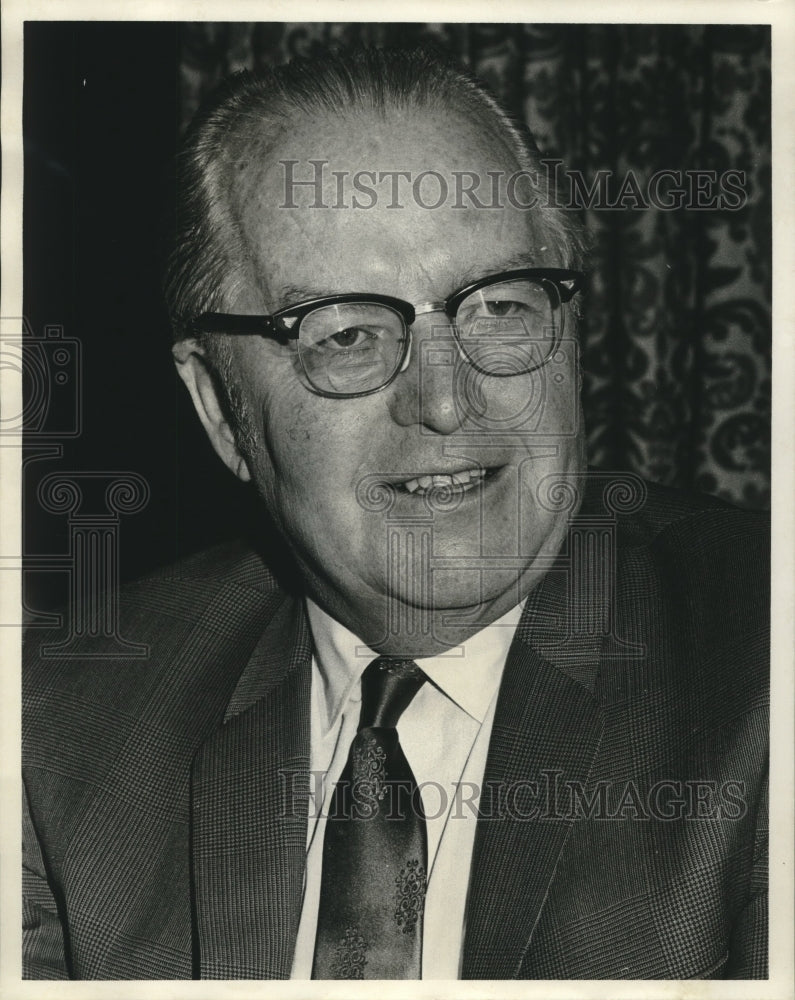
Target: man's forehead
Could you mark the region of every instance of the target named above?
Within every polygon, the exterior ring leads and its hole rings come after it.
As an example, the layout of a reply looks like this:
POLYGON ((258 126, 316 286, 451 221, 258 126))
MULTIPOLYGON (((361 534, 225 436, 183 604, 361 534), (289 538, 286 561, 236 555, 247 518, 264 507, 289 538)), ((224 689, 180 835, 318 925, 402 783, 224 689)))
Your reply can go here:
POLYGON ((344 205, 346 187, 359 196, 357 205, 368 210, 383 200, 396 207, 399 203, 433 205, 439 196, 432 189, 439 173, 448 187, 471 188, 474 182, 489 183, 489 172, 510 175, 519 169, 516 153, 497 122, 456 111, 424 107, 330 113, 326 116, 299 114, 286 125, 254 121, 239 135, 230 141, 231 168, 230 185, 232 197, 241 204, 254 201, 266 208, 289 204, 312 206, 319 204, 344 205), (375 205, 369 192, 374 185, 379 188, 375 205))
POLYGON ((244 149, 234 169, 232 209, 252 268, 251 278, 265 295, 271 311, 304 300, 345 291, 381 292, 415 300, 437 300, 488 274, 517 267, 553 264, 537 212, 528 212, 506 200, 506 186, 519 167, 503 136, 496 139, 489 126, 430 113, 412 116, 407 111, 395 119, 367 114, 304 120, 274 142, 265 144, 261 138, 244 149))

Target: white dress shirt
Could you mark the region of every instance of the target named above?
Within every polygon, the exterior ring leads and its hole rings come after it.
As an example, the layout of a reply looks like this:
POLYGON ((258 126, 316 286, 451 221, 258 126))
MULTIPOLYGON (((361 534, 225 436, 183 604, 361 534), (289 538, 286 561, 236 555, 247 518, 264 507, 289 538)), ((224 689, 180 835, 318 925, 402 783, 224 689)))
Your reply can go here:
MULTIPOLYGON (((417 660, 428 678, 399 720, 397 728, 401 745, 418 783, 427 822, 428 878, 424 915, 422 979, 458 979, 460 974, 466 900, 479 797, 500 681, 510 645, 522 612, 522 603, 502 618, 443 654, 417 660)), ((339 779, 358 727, 361 701, 360 680, 365 668, 378 655, 311 601, 306 604, 316 652, 312 663, 311 770, 307 856, 303 903, 291 978, 311 979, 320 892, 325 821, 335 783, 339 779)))

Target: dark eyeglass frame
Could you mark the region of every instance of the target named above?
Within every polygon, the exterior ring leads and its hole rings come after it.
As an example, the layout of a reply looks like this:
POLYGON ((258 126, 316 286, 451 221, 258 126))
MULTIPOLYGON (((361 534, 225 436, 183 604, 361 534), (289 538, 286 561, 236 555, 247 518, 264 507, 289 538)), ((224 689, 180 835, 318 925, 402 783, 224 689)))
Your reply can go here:
MULTIPOLYGON (((372 303, 390 308, 403 320, 406 330, 401 356, 388 380, 376 388, 352 393, 331 393, 315 387, 305 370, 309 391, 330 398, 352 398, 370 395, 386 388, 402 370, 411 345, 411 329, 418 315, 438 311, 443 311, 451 322, 453 335, 462 354, 477 371, 492 377, 511 377, 515 374, 526 374, 543 366, 553 351, 542 362, 519 373, 493 373, 481 368, 471 360, 465 347, 461 342, 455 321, 458 308, 468 296, 489 286, 513 280, 530 280, 554 286, 560 305, 568 303, 583 286, 586 274, 577 270, 557 268, 530 268, 505 271, 484 277, 455 292, 443 302, 423 302, 415 305, 399 298, 366 292, 355 292, 314 298, 280 310, 271 315, 249 315, 214 312, 206 312, 188 321, 188 336, 223 334, 238 336, 258 336, 286 344, 298 340, 301 323, 304 317, 322 307, 355 302, 372 303)), ((563 319, 556 333, 556 345, 563 333, 563 319)))

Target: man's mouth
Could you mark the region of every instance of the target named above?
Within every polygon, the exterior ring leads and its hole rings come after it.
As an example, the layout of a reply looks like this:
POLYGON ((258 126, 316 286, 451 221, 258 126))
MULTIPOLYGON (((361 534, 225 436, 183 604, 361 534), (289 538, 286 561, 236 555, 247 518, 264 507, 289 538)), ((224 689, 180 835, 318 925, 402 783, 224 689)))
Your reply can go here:
POLYGON ((475 469, 463 470, 448 474, 436 473, 419 475, 404 481, 393 483, 400 491, 415 495, 423 495, 435 490, 442 490, 457 493, 462 493, 472 490, 481 485, 493 476, 499 470, 496 468, 488 469, 479 468, 475 469))

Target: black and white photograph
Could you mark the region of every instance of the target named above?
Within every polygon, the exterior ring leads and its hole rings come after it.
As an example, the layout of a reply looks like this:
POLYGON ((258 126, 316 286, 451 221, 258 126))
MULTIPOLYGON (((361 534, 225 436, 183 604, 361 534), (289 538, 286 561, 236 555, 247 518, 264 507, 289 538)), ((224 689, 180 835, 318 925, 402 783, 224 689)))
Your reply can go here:
MULTIPOLYGON (((16 10, 20 83, 15 119, 4 80, 4 161, 20 168, 16 208, 4 189, 4 271, 20 288, 3 296, 0 361, 8 385, 0 426, 4 525, 17 518, 18 548, 4 530, 2 624, 13 691, 8 785, 22 796, 6 852, 4 954, 22 996, 52 980, 118 981, 113 996, 137 997, 135 981, 202 981, 301 980, 312 997, 337 980, 379 980, 386 996, 409 996, 426 979, 456 995, 456 981, 526 981, 526 996, 544 996, 539 980, 598 981, 654 997, 653 981, 750 980, 747 997, 791 997, 792 927, 769 903, 791 883, 792 790, 769 779, 770 680, 781 684, 773 712, 790 711, 792 641, 771 644, 771 581, 791 595, 791 443, 779 476, 771 427, 783 373, 774 222, 793 209, 773 185, 774 149, 792 165, 792 130, 773 132, 777 32, 766 4, 720 24, 697 3, 690 18, 566 20, 566 5, 482 10, 482 19, 435 19, 433 7, 383 8, 360 20, 277 20, 263 3, 261 19, 193 19, 184 4, 156 20, 94 4, 92 16, 59 15, 55 4, 16 10), (17 213, 20 257, 6 268, 17 213), (769 861, 769 830, 788 853, 769 861)), ((793 732, 776 726, 788 756, 793 732)))

